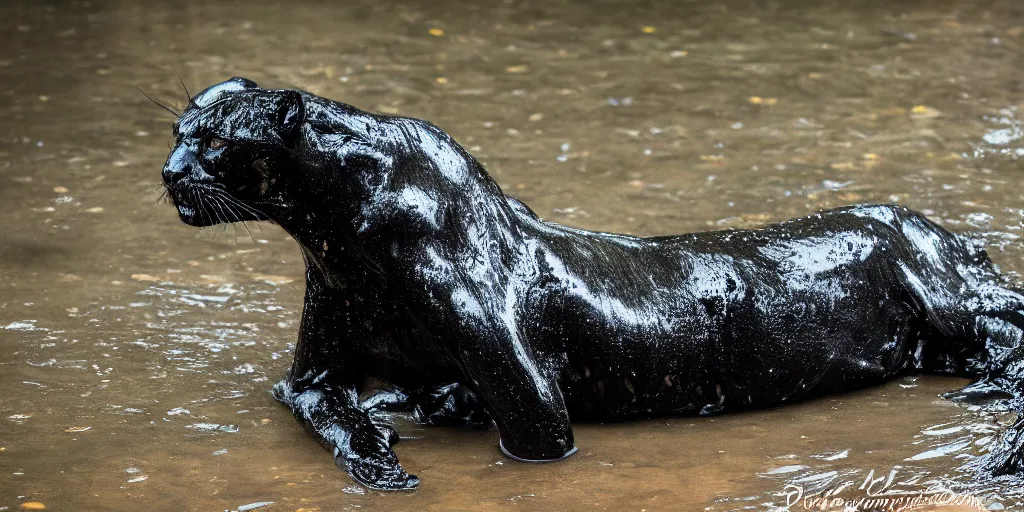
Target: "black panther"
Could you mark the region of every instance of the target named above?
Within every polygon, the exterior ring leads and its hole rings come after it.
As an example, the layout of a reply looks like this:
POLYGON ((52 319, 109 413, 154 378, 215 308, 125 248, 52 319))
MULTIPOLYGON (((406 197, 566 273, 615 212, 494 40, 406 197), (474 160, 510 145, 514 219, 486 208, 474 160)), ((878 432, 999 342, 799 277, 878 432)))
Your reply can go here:
MULTIPOLYGON (((807 397, 864 387, 909 371, 968 376, 976 381, 957 397, 999 397, 1022 409, 1024 296, 1006 283, 980 247, 906 208, 893 205, 848 206, 752 230, 728 230, 645 238, 574 229, 542 220, 523 203, 504 194, 478 161, 441 129, 423 120, 374 114, 298 90, 264 90, 248 79, 234 78, 196 94, 174 125, 175 144, 161 174, 182 221, 194 227, 247 220, 279 223, 299 244, 306 263, 305 303, 291 370, 272 392, 358 482, 375 489, 411 489, 420 481, 402 469, 390 446, 399 438, 376 411, 404 407, 428 424, 497 425, 500 449, 512 459, 553 462, 576 452, 570 421, 610 421, 665 415, 709 415, 732 410, 780 405, 807 397), (366 399, 366 380, 387 384, 384 390, 366 399)), ((988 474, 1021 473, 1024 420, 1017 420, 980 460, 988 474)))

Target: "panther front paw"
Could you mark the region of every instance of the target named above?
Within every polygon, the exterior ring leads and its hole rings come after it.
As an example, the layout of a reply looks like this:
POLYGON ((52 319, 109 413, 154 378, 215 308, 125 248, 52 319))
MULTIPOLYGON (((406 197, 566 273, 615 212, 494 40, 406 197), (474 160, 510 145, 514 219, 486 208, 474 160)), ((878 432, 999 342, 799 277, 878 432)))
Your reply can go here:
POLYGON ((420 479, 414 475, 410 475, 403 470, 396 460, 392 460, 373 458, 362 458, 342 462, 338 465, 344 465, 351 476, 360 484, 375 490, 390 491, 415 489, 420 484, 420 479))

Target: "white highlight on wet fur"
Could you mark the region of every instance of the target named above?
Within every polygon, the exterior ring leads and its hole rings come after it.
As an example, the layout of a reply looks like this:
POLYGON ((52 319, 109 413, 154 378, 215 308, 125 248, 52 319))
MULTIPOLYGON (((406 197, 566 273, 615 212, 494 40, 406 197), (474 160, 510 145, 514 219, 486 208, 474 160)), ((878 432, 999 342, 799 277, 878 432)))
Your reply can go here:
POLYGON ((502 314, 502 320, 511 336, 512 346, 518 361, 526 369, 539 392, 545 400, 551 400, 553 396, 551 388, 547 380, 541 374, 535 362, 535 358, 529 355, 518 331, 518 324, 515 318, 515 311, 518 294, 514 286, 510 285, 506 288, 505 299, 505 310, 502 314))

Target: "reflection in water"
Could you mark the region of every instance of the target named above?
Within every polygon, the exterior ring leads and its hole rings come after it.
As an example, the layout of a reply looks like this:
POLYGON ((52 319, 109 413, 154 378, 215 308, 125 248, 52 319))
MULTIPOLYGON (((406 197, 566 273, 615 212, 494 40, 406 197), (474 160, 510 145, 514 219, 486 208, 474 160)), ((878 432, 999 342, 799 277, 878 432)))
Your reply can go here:
POLYGON ((559 465, 516 465, 498 454, 494 432, 422 427, 395 418, 404 440, 395 448, 404 464, 425 482, 415 494, 383 495, 353 485, 267 391, 289 364, 302 296, 301 258, 294 243, 273 226, 208 230, 199 238, 156 199, 171 119, 140 96, 134 86, 173 104, 182 94, 172 67, 195 89, 239 74, 264 84, 297 87, 372 110, 425 117, 445 128, 485 163, 501 186, 548 219, 585 228, 654 235, 713 228, 753 226, 847 203, 899 201, 955 230, 976 232, 1005 271, 1020 272, 1022 117, 1020 70, 1024 15, 1018 1, 858 2, 745 1, 631 2, 416 2, 143 4, 111 2, 11 2, 0 8, 5 47, 0 62, 0 388, 0 510, 35 501, 55 510, 249 510, 460 509, 760 510, 785 505, 795 485, 805 494, 830 491, 858 499, 870 488, 915 494, 938 484, 982 498, 987 506, 1021 509, 1020 483, 1005 478, 981 482, 955 468, 983 449, 1006 416, 979 406, 952 404, 938 395, 963 384, 962 380, 911 376, 876 388, 775 409, 703 419, 675 418, 575 428, 580 453, 559 465))

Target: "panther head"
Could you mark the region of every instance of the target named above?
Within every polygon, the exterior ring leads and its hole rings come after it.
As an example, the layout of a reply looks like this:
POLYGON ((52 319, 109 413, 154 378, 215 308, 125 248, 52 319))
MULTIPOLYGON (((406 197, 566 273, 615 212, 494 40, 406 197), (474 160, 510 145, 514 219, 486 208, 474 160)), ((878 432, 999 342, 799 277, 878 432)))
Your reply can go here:
POLYGON ((193 226, 208 226, 223 222, 271 220, 273 206, 282 194, 286 185, 275 170, 286 165, 298 137, 304 114, 303 98, 296 90, 270 91, 261 89, 252 81, 242 78, 234 78, 210 87, 193 97, 173 127, 175 142, 162 171, 163 182, 183 222, 193 226))
POLYGON ((234 78, 208 88, 194 97, 174 125, 175 144, 163 168, 163 181, 182 221, 194 227, 241 221, 275 221, 294 235, 312 228, 326 229, 336 221, 345 221, 356 230, 375 219, 396 220, 405 232, 439 227, 441 208, 464 195, 454 193, 476 182, 492 183, 478 163, 446 133, 430 123, 417 119, 372 114, 351 106, 293 90, 267 90, 244 78, 234 78))

